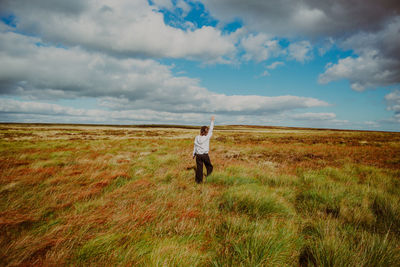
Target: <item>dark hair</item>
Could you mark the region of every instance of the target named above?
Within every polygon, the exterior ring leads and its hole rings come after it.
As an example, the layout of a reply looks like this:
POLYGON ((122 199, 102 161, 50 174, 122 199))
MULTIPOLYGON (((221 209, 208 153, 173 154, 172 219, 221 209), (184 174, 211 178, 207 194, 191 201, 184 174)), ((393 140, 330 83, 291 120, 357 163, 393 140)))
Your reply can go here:
POLYGON ((206 135, 207 135, 209 128, 206 126, 202 126, 200 130, 200 135, 203 135, 201 136, 206 135))

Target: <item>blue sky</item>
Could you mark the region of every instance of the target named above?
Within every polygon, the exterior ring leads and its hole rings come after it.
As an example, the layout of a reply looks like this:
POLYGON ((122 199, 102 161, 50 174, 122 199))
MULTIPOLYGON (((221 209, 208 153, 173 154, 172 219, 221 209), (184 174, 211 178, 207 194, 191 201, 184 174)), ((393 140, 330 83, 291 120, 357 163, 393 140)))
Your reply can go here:
POLYGON ((218 124, 241 124, 400 131, 400 5, 389 1, 358 0, 351 3, 330 0, 319 3, 314 1, 210 0, 195 1, 181 0, 155 0, 77 1, 18 0, 0 2, 0 122, 44 122, 122 124, 150 124, 157 123, 198 125, 207 123, 211 115, 216 115, 218 124))

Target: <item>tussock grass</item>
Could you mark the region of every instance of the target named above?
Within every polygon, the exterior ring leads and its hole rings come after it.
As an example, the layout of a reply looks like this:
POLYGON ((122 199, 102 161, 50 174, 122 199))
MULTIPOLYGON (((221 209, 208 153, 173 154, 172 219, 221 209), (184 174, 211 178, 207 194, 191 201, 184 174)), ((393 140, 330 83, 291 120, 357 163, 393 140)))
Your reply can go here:
POLYGON ((147 261, 145 262, 147 266, 200 266, 204 266, 209 259, 207 254, 202 252, 198 247, 198 246, 195 242, 183 239, 166 239, 159 241, 149 255, 147 261))
POLYGON ((338 217, 340 213, 340 205, 341 201, 345 196, 345 192, 342 188, 338 188, 333 185, 328 185, 318 187, 314 187, 310 189, 302 190, 298 195, 296 201, 296 206, 300 211, 318 214, 318 212, 329 214, 335 217, 338 217))
POLYGON ((252 177, 242 176, 233 176, 225 173, 217 172, 215 173, 214 173, 208 177, 207 178, 207 182, 216 184, 229 186, 234 185, 240 185, 247 184, 258 183, 260 182, 256 179, 252 177))
POLYGON ((222 199, 221 207, 226 210, 233 211, 246 214, 257 217, 260 216, 265 216, 273 214, 288 215, 292 213, 291 209, 284 201, 284 200, 268 187, 257 185, 252 184, 248 185, 237 186, 230 188, 223 194, 222 199))
POLYGON ((324 223, 320 222, 313 226, 307 226, 303 229, 303 233, 306 237, 300 256, 300 265, 305 266, 387 266, 398 265, 400 254, 398 247, 398 239, 389 237, 388 233, 384 235, 374 234, 364 231, 360 231, 355 228, 345 228, 339 225, 338 222, 330 221, 324 223))
POLYGON ((400 204, 397 198, 393 196, 379 192, 372 196, 372 201, 371 208, 376 217, 376 221, 375 226, 379 231, 384 232, 394 232, 400 236, 400 204))
POLYGON ((231 217, 221 223, 216 230, 217 237, 220 244, 221 248, 213 262, 213 266, 285 266, 295 264, 297 256, 292 254, 298 245, 298 240, 293 229, 284 227, 275 221, 252 221, 246 218, 236 217, 231 217))
POLYGON ((139 128, 131 127, 31 125, 2 125, 0 129, 0 266, 52 265, 89 266, 397 266, 399 261, 400 220, 400 133, 385 133, 299 129, 280 129, 232 126, 216 128, 211 146, 210 156, 215 170, 201 185, 194 184, 195 164, 191 156, 193 140, 199 129, 189 128, 139 128))
POLYGON ((278 174, 274 172, 272 172, 267 175, 264 174, 259 177, 259 179, 262 183, 271 187, 291 187, 297 185, 298 181, 298 177, 296 176, 285 174, 278 174))
POLYGON ((89 264, 93 261, 94 262, 102 262, 111 259, 107 259, 117 256, 113 253, 123 242, 124 235, 115 233, 113 234, 109 234, 98 236, 90 240, 78 249, 75 257, 73 261, 79 264, 89 264))

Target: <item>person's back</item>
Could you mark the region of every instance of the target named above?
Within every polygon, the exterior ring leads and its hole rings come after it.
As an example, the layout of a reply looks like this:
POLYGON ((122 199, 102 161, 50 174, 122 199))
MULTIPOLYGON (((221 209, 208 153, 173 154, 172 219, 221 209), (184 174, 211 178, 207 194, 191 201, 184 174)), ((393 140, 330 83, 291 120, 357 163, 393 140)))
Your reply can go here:
POLYGON ((193 158, 197 157, 196 158, 197 169, 196 170, 196 182, 201 183, 203 179, 203 163, 206 167, 207 171, 207 176, 211 174, 213 167, 211 163, 208 155, 209 149, 209 142, 212 135, 214 124, 214 116, 212 116, 211 121, 210 128, 203 126, 200 131, 200 135, 196 136, 194 143, 193 158))
POLYGON ((201 135, 196 136, 195 141, 195 154, 205 154, 209 152, 209 142, 212 135, 213 126, 213 122, 211 122, 210 129, 209 129, 207 134, 205 135, 201 135))

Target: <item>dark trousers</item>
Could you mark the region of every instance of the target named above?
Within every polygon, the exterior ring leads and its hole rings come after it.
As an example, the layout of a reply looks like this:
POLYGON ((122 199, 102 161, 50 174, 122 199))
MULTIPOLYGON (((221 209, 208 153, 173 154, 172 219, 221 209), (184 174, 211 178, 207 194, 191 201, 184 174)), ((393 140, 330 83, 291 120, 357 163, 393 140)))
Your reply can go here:
POLYGON ((208 154, 196 154, 196 175, 195 179, 197 183, 202 183, 203 181, 203 164, 205 165, 207 172, 207 176, 211 174, 213 170, 213 166, 210 161, 208 154))

